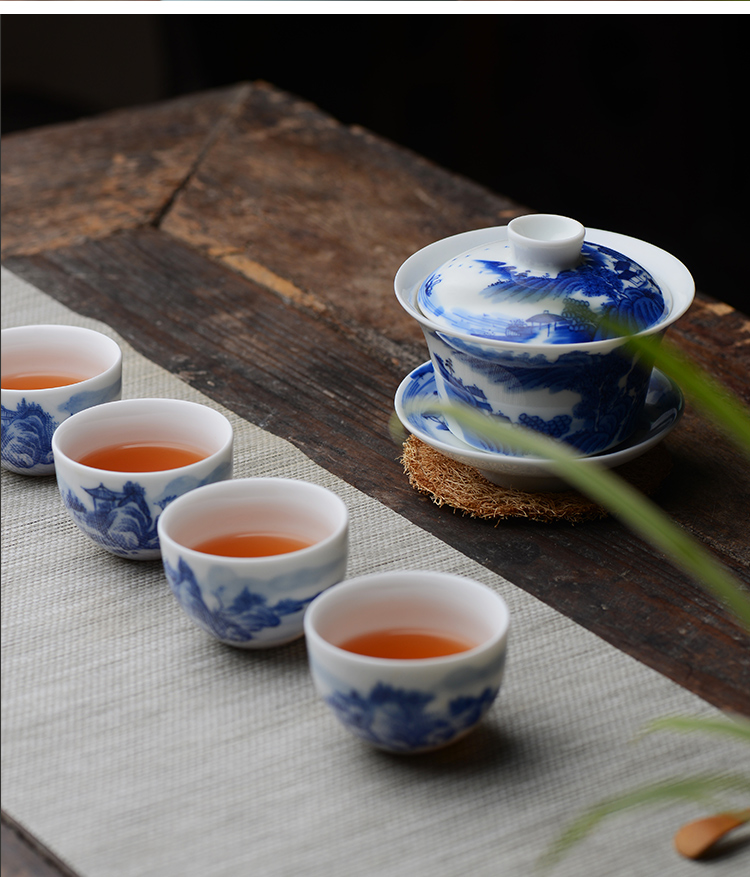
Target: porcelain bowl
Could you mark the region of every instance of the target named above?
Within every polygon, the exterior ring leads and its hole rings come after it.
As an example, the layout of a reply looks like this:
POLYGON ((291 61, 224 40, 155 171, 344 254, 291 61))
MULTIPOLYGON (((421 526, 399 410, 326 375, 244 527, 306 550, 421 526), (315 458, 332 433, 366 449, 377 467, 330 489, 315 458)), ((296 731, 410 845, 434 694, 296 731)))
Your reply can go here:
POLYGON ((58 486, 68 514, 84 534, 98 546, 120 557, 137 560, 152 560, 161 557, 157 528, 159 517, 174 499, 200 486, 231 478, 233 467, 233 429, 226 417, 208 406, 178 399, 145 398, 111 402, 77 413, 64 422, 53 435, 52 443, 58 486), (123 442, 156 442, 180 445, 189 444, 206 455, 195 462, 176 468, 139 472, 107 470, 86 465, 79 461, 91 452, 123 442))
POLYGON ((339 583, 312 602, 305 615, 304 624, 311 673, 317 692, 346 730, 372 746, 398 754, 418 753, 440 748, 457 741, 474 729, 496 699, 504 674, 510 613, 503 599, 489 587, 469 579, 447 573, 413 570, 375 573, 339 583), (446 632, 476 644, 467 650, 438 657, 408 658, 375 657, 341 648, 350 638, 381 629, 416 628, 446 632))
POLYGON ((283 478, 245 478, 204 486, 175 500, 160 517, 158 525, 165 575, 180 606, 196 625, 223 643, 247 649, 269 648, 291 642, 303 635, 303 615, 309 603, 319 594, 345 577, 348 552, 348 510, 342 499, 324 487, 303 481, 283 478), (263 556, 224 556, 195 549, 198 544, 234 533, 267 533, 289 537, 307 544, 302 549, 263 556))
POLYGON ((117 342, 100 333, 83 327, 53 324, 14 327, 2 330, 2 467, 19 474, 40 476, 53 474, 52 435, 60 424, 72 415, 86 408, 119 399, 122 385, 122 354, 117 342), (10 389, 5 386, 7 375, 30 372, 67 373, 82 378, 74 383, 37 389, 10 389))
MULTIPOLYGON (((422 328, 434 369, 438 397, 442 403, 464 403, 501 422, 526 426, 565 442, 584 455, 601 453, 628 439, 635 429, 644 406, 654 359, 626 348, 627 338, 619 337, 568 344, 523 343, 504 338, 488 338, 452 329, 425 315, 417 300, 423 280, 453 258, 478 246, 508 239, 508 227, 493 227, 466 232, 436 242, 408 257, 395 276, 395 292, 400 305, 422 328)), ((660 337, 687 310, 694 297, 694 281, 685 266, 672 255, 646 242, 620 234, 588 228, 585 241, 624 254, 647 270, 664 295, 665 316, 638 334, 660 337)), ((450 414, 445 417, 452 434, 479 450, 514 453, 513 449, 481 432, 465 428, 450 414)))

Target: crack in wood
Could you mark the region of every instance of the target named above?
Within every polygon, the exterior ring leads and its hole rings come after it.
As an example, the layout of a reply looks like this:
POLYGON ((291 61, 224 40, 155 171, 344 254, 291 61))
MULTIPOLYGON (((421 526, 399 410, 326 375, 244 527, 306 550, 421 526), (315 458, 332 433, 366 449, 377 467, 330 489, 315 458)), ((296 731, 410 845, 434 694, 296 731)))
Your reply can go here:
POLYGON ((252 83, 244 83, 238 87, 237 93, 229 103, 225 113, 212 127, 185 175, 150 221, 149 225, 158 229, 170 212, 176 200, 192 181, 206 157, 218 139, 238 116, 253 88, 252 83))

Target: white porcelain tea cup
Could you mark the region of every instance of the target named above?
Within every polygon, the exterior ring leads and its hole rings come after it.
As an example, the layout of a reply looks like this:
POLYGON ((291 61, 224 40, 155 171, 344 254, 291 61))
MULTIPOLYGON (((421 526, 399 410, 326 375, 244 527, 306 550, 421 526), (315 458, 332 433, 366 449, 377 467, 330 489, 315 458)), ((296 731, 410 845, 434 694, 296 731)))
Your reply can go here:
POLYGON ((302 636, 304 611, 316 596, 344 578, 347 564, 349 516, 345 502, 330 489, 305 481, 283 478, 243 478, 202 487, 175 500, 160 517, 158 527, 164 568, 168 582, 180 606, 195 624, 225 644, 251 649, 266 648, 285 644, 302 636), (231 538, 240 545, 238 557, 219 554, 216 541, 231 538), (282 553, 254 554, 259 551, 276 550, 280 541, 294 540, 282 553), (258 539, 267 543, 258 548, 258 539))
POLYGON ((73 414, 96 405, 120 399, 122 379, 122 355, 119 345, 111 338, 91 329, 69 325, 41 324, 15 327, 2 330, 1 354, 2 362, 2 446, 1 461, 4 468, 23 475, 48 475, 54 472, 52 436, 59 425, 73 414))
POLYGON ((226 417, 208 406, 184 400, 159 398, 146 398, 115 401, 79 412, 64 422, 54 434, 52 442, 58 486, 68 513, 83 533, 99 546, 121 557, 140 560, 158 559, 160 555, 157 523, 165 508, 176 498, 203 485, 231 478, 233 469, 233 429, 226 417), (185 465, 148 471, 135 471, 131 468, 104 468, 84 462, 89 454, 122 445, 155 444, 166 448, 185 449, 196 460, 185 465))
POLYGON ((446 573, 410 570, 374 573, 340 583, 319 596, 308 608, 304 622, 311 674, 318 693, 345 729, 373 746, 396 753, 416 753, 436 749, 456 741, 471 731, 486 713, 497 696, 504 673, 510 617, 506 603, 494 590, 473 580, 446 573), (400 658, 350 651, 352 641, 357 637, 398 633, 426 632, 461 642, 465 650, 432 657, 400 658))

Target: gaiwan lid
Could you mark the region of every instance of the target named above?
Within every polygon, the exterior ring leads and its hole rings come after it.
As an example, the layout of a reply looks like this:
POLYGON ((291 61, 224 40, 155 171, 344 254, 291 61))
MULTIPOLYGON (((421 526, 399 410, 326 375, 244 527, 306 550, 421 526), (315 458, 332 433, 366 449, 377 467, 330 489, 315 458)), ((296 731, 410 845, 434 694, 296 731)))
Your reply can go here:
POLYGON ((430 274, 421 284, 416 300, 421 311, 437 325, 479 337, 532 344, 564 344, 589 342, 636 332, 657 324, 667 313, 664 297, 651 275, 631 258, 608 247, 585 241, 585 227, 571 218, 547 214, 521 216, 508 223, 507 239, 481 245, 455 256, 430 274))

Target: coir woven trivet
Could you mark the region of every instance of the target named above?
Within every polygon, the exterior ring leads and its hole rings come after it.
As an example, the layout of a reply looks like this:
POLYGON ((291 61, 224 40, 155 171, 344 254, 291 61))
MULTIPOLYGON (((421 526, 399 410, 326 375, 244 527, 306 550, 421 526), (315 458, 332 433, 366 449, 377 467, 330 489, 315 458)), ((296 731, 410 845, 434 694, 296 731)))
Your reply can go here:
MULTIPOLYGON (((485 519, 524 518, 544 522, 563 520, 573 523, 600 519, 608 516, 608 512, 602 507, 575 490, 541 493, 530 493, 501 487, 489 481, 475 468, 450 459, 412 435, 404 442, 401 460, 410 483, 417 491, 429 495, 438 506, 447 505, 472 516, 485 519)), ((663 445, 658 445, 643 455, 619 467, 616 473, 646 495, 652 495, 672 469, 671 457, 663 445)))

